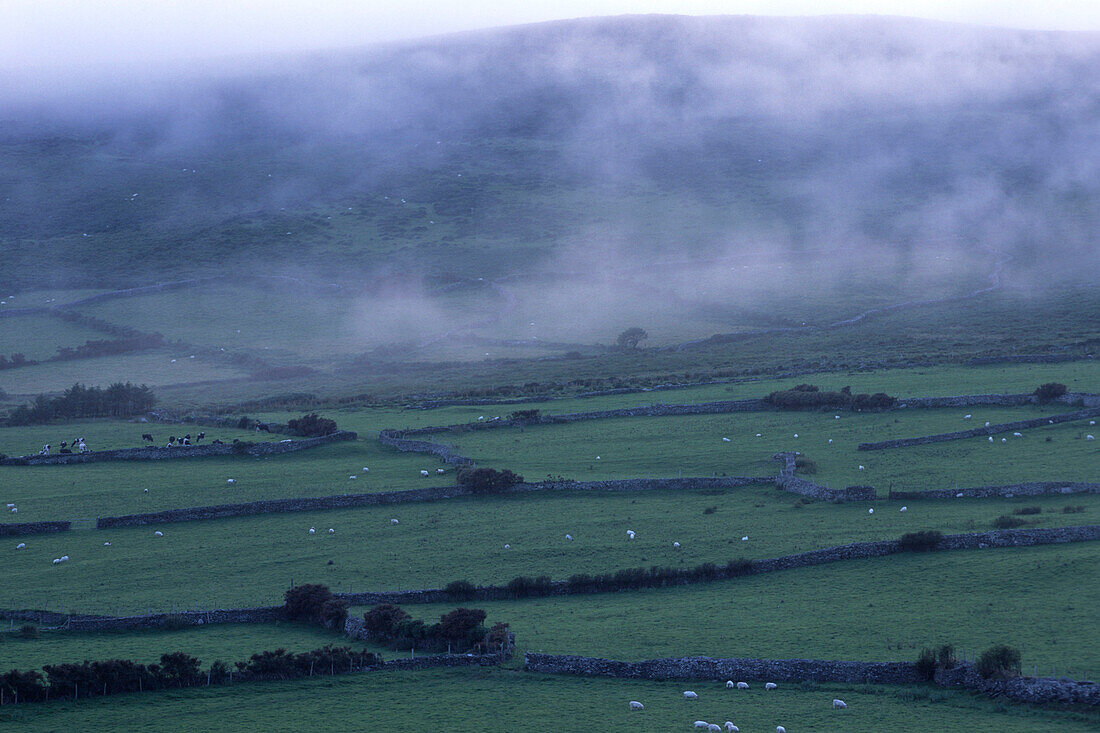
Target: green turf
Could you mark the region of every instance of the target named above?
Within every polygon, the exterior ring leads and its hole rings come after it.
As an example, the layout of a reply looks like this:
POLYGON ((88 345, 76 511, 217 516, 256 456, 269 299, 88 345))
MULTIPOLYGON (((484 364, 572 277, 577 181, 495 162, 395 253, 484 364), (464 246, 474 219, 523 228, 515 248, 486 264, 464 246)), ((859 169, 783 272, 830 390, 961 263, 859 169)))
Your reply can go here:
POLYGON ((1042 730, 1091 731, 1098 724, 1095 715, 1000 703, 957 691, 932 688, 823 685, 784 685, 772 692, 730 693, 716 682, 646 681, 550 676, 495 669, 441 669, 410 672, 381 672, 288 682, 247 683, 225 688, 203 688, 0 709, 0 720, 30 732, 79 728, 202 732, 232 730, 299 731, 320 721, 345 731, 424 729, 455 733, 508 732, 531 729, 581 733, 595 729, 624 733, 640 730, 690 730, 693 720, 735 721, 743 731, 771 731, 780 723, 792 731, 849 731, 857 733, 934 728, 947 733, 992 730, 1014 733, 1042 730), (691 687, 700 694, 698 701, 684 701, 681 692, 691 687), (833 712, 830 700, 843 697, 849 709, 833 712), (629 711, 629 700, 643 700, 645 711, 629 711))
MULTIPOLYGON (((14 353, 21 353, 29 360, 41 360, 56 356, 59 347, 73 347, 81 345, 86 341, 110 338, 102 333, 83 326, 66 322, 60 319, 44 315, 30 315, 16 317, 0 318, 0 354, 9 357, 14 353)), ((0 381, 4 373, 0 372, 0 381)))
MULTIPOLYGON (((897 555, 798 569, 707 584, 614 593, 475 603, 492 617, 511 624, 519 649, 632 660, 676 656, 846 659, 880 661, 915 659, 922 647, 950 642, 965 650, 968 658, 999 642, 1020 648, 1024 669, 1074 677, 1093 680, 1100 672, 1094 652, 1100 621, 1094 610, 1100 602, 1100 542, 1069 545, 965 551, 925 555, 897 555)), ((417 618, 433 619, 454 605, 407 606, 417 618)))
POLYGON ((40 631, 37 638, 21 638, 17 632, 6 631, 9 627, 18 630, 20 622, 4 623, 5 632, 0 634, 0 669, 41 669, 42 665, 89 660, 128 659, 143 663, 156 663, 164 652, 182 651, 203 660, 206 665, 218 659, 229 663, 246 660, 254 653, 282 648, 295 653, 311 650, 329 644, 362 646, 335 632, 318 627, 292 623, 211 625, 173 630, 147 630, 92 633, 86 632, 40 631))
POLYGON ((948 533, 991 529, 993 520, 1021 506, 1041 506, 1044 512, 1026 517, 1045 527, 1095 523, 1100 496, 1046 497, 1030 500, 951 500, 914 503, 902 514, 899 503, 881 503, 873 516, 863 504, 833 505, 818 502, 799 507, 794 496, 768 487, 747 487, 726 492, 708 491, 522 495, 328 511, 263 515, 206 521, 7 538, 4 551, 10 587, 0 595, 0 606, 77 609, 85 612, 168 610, 193 605, 229 607, 277 604, 291 582, 322 582, 337 590, 386 590, 443 586, 452 580, 505 583, 518 575, 547 575, 561 580, 577 572, 606 572, 626 567, 689 566, 738 558, 764 558, 855 541, 893 539, 906 532, 932 528, 948 533), (1063 514, 1066 504, 1086 507, 1083 513, 1063 514), (51 559, 69 554, 71 561, 55 568, 51 559), (627 528, 637 533, 634 541, 626 539, 627 528))

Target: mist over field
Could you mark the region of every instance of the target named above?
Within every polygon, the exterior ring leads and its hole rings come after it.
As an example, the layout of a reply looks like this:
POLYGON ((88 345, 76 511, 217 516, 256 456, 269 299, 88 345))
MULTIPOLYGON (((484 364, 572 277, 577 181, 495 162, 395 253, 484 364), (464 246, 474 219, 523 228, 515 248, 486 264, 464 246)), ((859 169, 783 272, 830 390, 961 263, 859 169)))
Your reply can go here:
POLYGON ((191 68, 76 72, 68 79, 9 78, 0 90, 0 243, 6 258, 0 281, 8 289, 124 287, 209 274, 268 274, 339 283, 358 303, 343 322, 368 345, 430 339, 470 324, 494 327, 499 337, 588 342, 608 339, 627 325, 690 324, 690 337, 748 327, 789 327, 820 319, 818 302, 856 300, 824 320, 857 314, 867 306, 965 294, 997 284, 1031 295, 1053 282, 1095 282, 1100 224, 1100 35, 994 29, 914 20, 864 17, 792 18, 639 16, 559 22, 461 34, 356 50, 211 62, 191 68), (458 313, 438 296, 460 286, 478 294, 483 312, 458 313))

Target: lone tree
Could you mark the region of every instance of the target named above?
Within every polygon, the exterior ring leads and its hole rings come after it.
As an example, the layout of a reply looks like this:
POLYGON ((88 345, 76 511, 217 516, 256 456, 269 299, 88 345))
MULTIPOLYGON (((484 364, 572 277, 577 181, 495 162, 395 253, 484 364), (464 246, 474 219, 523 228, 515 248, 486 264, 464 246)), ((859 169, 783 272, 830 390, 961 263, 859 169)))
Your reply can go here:
POLYGON ((647 339, 648 335, 646 331, 639 327, 631 327, 620 333, 617 338, 617 345, 621 348, 627 348, 634 349, 638 348, 639 343, 647 339))

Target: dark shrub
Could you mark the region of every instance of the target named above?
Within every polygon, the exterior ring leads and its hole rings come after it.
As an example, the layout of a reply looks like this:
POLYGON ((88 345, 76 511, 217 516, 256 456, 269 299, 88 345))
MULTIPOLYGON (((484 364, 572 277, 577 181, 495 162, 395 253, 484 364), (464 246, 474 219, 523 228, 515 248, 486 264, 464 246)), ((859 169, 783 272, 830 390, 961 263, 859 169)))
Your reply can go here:
POLYGON ((943 644, 938 648, 936 653, 938 665, 944 669, 952 669, 956 666, 957 662, 954 651, 954 646, 951 644, 943 644))
POLYGON ((530 409, 528 410, 520 410, 512 412, 507 419, 513 422, 528 423, 537 422, 540 416, 540 409, 530 409))
POLYGON ((321 623, 328 628, 342 629, 347 618, 349 604, 346 599, 338 598, 333 598, 324 602, 321 608, 320 615, 321 623))
POLYGON ((465 580, 453 581, 444 588, 445 592, 453 599, 458 600, 469 600, 475 597, 476 591, 476 586, 470 582, 465 580))
POLYGON ((166 685, 182 687, 195 684, 199 678, 200 661, 196 658, 181 652, 175 652, 162 655, 160 659, 160 667, 161 675, 166 685))
POLYGON ((1068 505, 1062 508, 1062 513, 1067 514, 1082 513, 1085 511, 1085 507, 1081 505, 1075 506, 1070 506, 1068 505))
POLYGON ((336 599, 327 586, 316 584, 305 584, 288 589, 285 594, 284 613, 289 619, 314 623, 325 623, 325 604, 336 599))
POLYGON ((1029 522, 1016 516, 1007 515, 1003 515, 992 521, 992 526, 998 529, 1009 529, 1027 525, 1029 522))
POLYGON ((593 575, 583 574, 575 574, 570 577, 567 582, 567 586, 570 593, 577 593, 589 591, 597 588, 597 580, 593 575))
POLYGON ((499 471, 489 468, 478 468, 462 467, 457 473, 458 484, 474 493, 480 494, 501 492, 514 485, 524 481, 524 477, 507 470, 499 471))
POLYGON ((821 391, 813 385, 803 384, 790 389, 772 392, 765 398, 766 402, 778 408, 799 410, 816 409, 881 410, 890 408, 896 403, 896 399, 884 393, 868 394, 852 394, 849 386, 839 392, 821 391))
POLYGON ((1054 400, 1066 394, 1068 390, 1065 384, 1051 382, 1043 384, 1036 389, 1033 393, 1038 399, 1039 402, 1044 404, 1054 400))
POLYGON ((798 457, 795 461, 795 470, 800 471, 805 474, 817 474, 817 463, 804 457, 798 457))
POLYGON ((364 616, 364 630, 371 639, 386 640, 394 638, 400 625, 411 618, 409 614, 394 604, 380 604, 371 608, 364 616))
POLYGON ((1005 645, 995 645, 981 654, 975 666, 976 671, 983 677, 987 679, 1005 679, 1019 675, 1021 664, 1021 654, 1019 650, 1005 645))
POLYGON ((232 449, 234 454, 243 455, 248 454, 251 449, 254 445, 254 442, 235 440, 232 444, 232 449))
POLYGON ((943 536, 941 532, 934 530, 925 530, 916 532, 904 534, 898 541, 900 550, 914 552, 931 551, 941 542, 943 536))
POLYGON ((741 559, 731 560, 727 563, 726 568, 727 576, 732 577, 749 574, 752 572, 752 561, 747 559, 741 559))
POLYGON ((458 608, 446 614, 441 615, 440 622, 436 628, 438 637, 447 642, 456 642, 468 646, 481 640, 487 632, 482 625, 487 615, 485 611, 481 609, 458 608))
POLYGON ((186 628, 190 626, 186 618, 178 614, 172 614, 165 617, 163 624, 163 628, 167 630, 178 630, 186 628))
POLYGON ((718 506, 709 506, 703 509, 703 514, 708 515, 716 513, 718 510, 718 506))
POLYGON ((1042 510, 1040 506, 1030 506, 1028 507, 1022 507, 1014 509, 1012 513, 1014 515, 1033 515, 1041 513, 1042 510))
POLYGON ((917 673, 922 679, 930 681, 933 679, 936 669, 936 659, 935 652, 931 649, 925 647, 920 653, 915 664, 917 673))
POLYGON ((323 418, 315 413, 310 413, 299 418, 288 420, 287 427, 290 434, 302 437, 320 437, 337 432, 337 425, 334 420, 323 418))

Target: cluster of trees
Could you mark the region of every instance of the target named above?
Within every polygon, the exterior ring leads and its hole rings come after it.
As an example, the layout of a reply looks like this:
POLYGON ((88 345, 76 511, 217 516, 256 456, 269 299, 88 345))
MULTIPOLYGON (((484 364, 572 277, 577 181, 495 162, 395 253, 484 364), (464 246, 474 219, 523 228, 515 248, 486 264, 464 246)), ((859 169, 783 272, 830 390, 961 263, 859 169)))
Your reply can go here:
POLYGON ((822 391, 816 386, 808 384, 800 384, 788 390, 774 391, 764 398, 767 403, 781 409, 801 410, 812 409, 877 410, 888 409, 896 403, 897 399, 884 393, 866 394, 852 394, 850 386, 845 386, 839 392, 829 391, 822 391))
POLYGON ((462 467, 457 473, 457 481, 459 485, 477 494, 499 493, 514 485, 523 483, 524 477, 507 469, 500 471, 490 468, 462 467))
POLYGON ((126 383, 113 383, 104 389, 97 387, 87 387, 78 383, 64 391, 62 395, 52 398, 46 395, 38 395, 33 402, 16 408, 7 419, 7 425, 15 426, 46 423, 55 419, 102 417, 124 417, 143 414, 155 406, 156 398, 149 386, 126 383))
POLYGON ((363 630, 369 639, 399 650, 406 649, 458 653, 463 653, 472 650, 483 653, 502 649, 508 638, 509 624, 496 622, 490 630, 483 625, 488 613, 482 609, 458 608, 440 616, 440 622, 430 625, 412 617, 398 606, 391 604, 378 604, 365 613, 363 630))
POLYGON ((337 432, 337 425, 335 421, 327 418, 323 418, 314 412, 295 419, 288 420, 287 428, 288 434, 304 437, 320 437, 337 432))
POLYGON ((39 362, 32 360, 28 360, 22 352, 17 352, 7 356, 0 353, 0 370, 19 367, 29 365, 37 364, 39 362))
POLYGON ((159 664, 146 664, 120 659, 44 666, 45 677, 37 671, 12 670, 0 676, 0 700, 3 704, 67 699, 226 683, 236 680, 244 681, 278 679, 282 680, 311 676, 315 674, 337 674, 379 665, 383 662, 380 656, 366 651, 357 652, 348 647, 328 646, 299 654, 289 654, 283 649, 255 654, 247 661, 237 662, 232 666, 217 660, 206 670, 202 671, 200 660, 182 652, 161 655, 159 664))
POLYGON ((335 596, 327 586, 316 584, 305 584, 290 588, 284 595, 284 615, 290 619, 342 630, 348 615, 348 602, 335 596))

